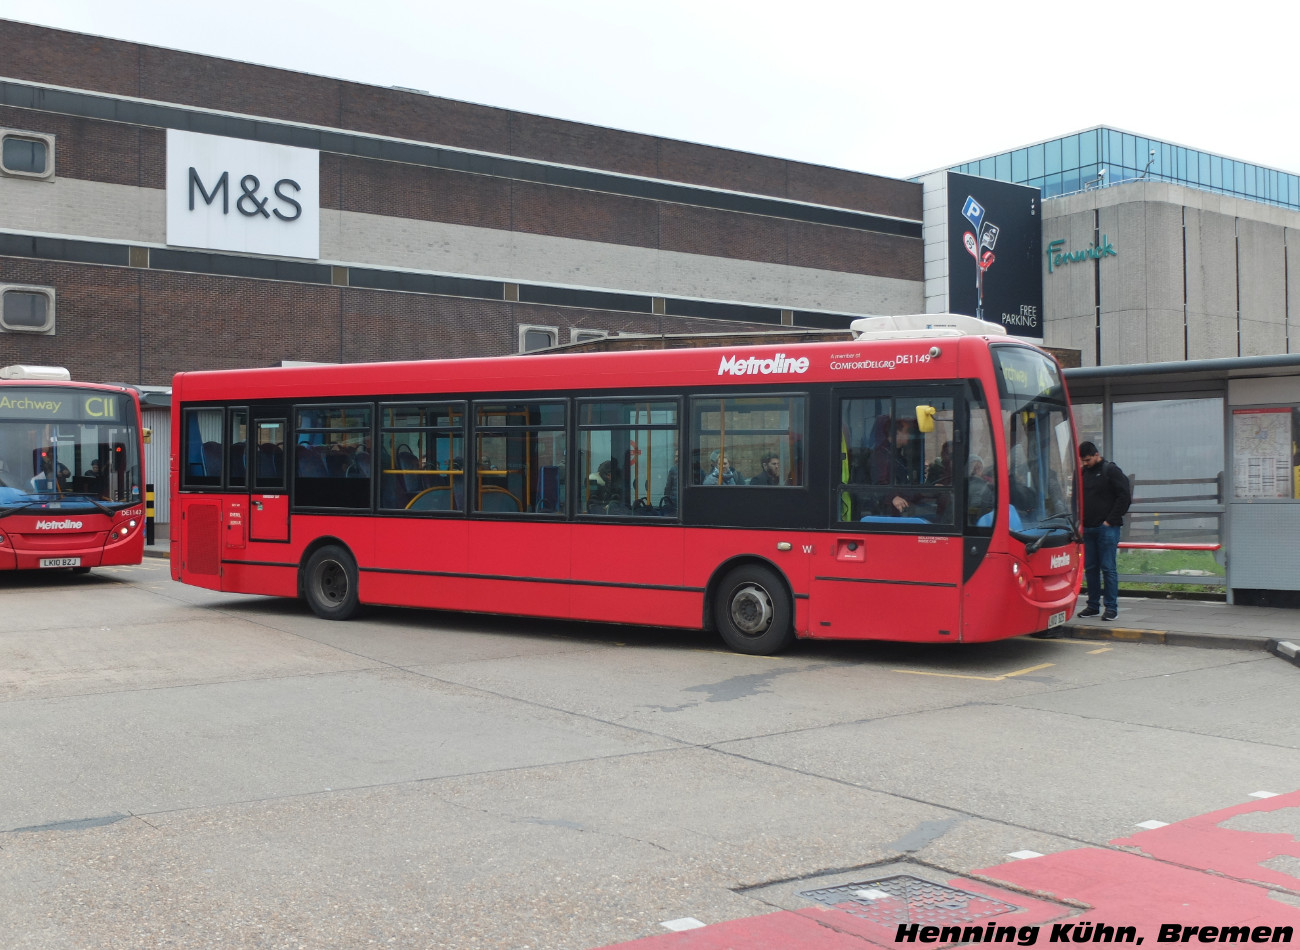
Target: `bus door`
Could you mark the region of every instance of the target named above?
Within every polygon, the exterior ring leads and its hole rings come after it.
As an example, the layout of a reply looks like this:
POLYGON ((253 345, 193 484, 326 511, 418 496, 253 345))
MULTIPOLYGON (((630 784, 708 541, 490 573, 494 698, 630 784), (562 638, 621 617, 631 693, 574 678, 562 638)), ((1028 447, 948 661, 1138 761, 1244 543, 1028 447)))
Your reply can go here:
POLYGON ((875 387, 835 393, 833 416, 839 423, 839 437, 833 440, 831 533, 823 536, 812 555, 811 637, 936 641, 959 640, 961 635, 962 523, 957 514, 962 479, 956 477, 964 461, 963 433, 955 411, 961 397, 958 386, 875 387))
POLYGON ((289 540, 289 500, 287 490, 287 464, 290 456, 285 447, 288 430, 286 413, 282 409, 260 410, 254 408, 251 413, 248 446, 248 479, 250 483, 247 516, 249 541, 285 542, 289 540))

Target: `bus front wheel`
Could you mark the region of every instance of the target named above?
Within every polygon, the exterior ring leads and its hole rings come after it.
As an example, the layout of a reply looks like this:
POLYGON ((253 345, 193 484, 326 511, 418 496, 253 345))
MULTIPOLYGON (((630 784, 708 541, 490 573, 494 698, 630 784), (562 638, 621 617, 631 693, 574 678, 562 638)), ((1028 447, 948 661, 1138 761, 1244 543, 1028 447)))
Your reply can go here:
POLYGON ((319 617, 330 620, 347 620, 358 611, 357 570, 355 561, 347 550, 337 545, 326 545, 313 552, 304 567, 303 588, 304 596, 313 612, 319 617))
POLYGON ((746 565, 734 569, 725 576, 719 587, 715 605, 715 618, 720 634, 728 646, 737 652, 754 655, 772 655, 786 648, 794 640, 793 619, 789 595, 780 577, 771 569, 757 565, 746 565))

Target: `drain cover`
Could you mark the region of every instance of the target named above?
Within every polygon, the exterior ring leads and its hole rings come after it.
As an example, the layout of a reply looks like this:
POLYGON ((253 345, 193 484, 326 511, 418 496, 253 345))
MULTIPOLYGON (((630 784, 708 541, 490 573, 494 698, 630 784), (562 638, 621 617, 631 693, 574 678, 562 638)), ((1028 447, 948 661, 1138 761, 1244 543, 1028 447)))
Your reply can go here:
POLYGON ((800 896, 837 908, 854 916, 885 926, 914 923, 937 926, 967 923, 1023 909, 983 895, 969 892, 909 875, 897 875, 879 879, 802 892, 800 896))

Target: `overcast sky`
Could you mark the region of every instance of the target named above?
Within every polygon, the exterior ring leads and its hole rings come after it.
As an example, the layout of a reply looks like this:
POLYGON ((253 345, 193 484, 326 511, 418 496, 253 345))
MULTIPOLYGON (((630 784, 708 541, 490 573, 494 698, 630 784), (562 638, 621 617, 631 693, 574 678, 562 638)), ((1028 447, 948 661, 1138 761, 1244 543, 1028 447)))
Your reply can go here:
POLYGON ((1099 124, 1300 173, 1300 136, 1295 127, 1295 15, 1287 4, 1237 0, 1227 5, 1119 4, 1073 0, 930 2, 642 0, 455 0, 224 0, 211 4, 155 0, 0 0, 1 17, 367 83, 418 88, 437 96, 900 178, 1099 124))

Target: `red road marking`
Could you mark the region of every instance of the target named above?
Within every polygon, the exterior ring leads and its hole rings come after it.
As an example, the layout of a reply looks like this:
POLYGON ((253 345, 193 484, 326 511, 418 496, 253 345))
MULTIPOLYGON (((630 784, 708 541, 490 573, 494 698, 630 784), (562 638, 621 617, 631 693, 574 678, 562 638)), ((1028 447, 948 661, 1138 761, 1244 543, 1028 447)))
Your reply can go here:
MULTIPOLYGON (((1264 862, 1277 857, 1300 858, 1300 840, 1287 833, 1254 832, 1220 827, 1224 823, 1238 816, 1300 807, 1300 791, 1232 807, 1111 842, 1119 847, 1134 847, 1159 860, 1220 873, 1231 877, 1300 891, 1300 878, 1277 870, 1264 867, 1264 862)), ((1299 819, 1291 826, 1300 827, 1299 819)))
MULTIPOLYGON (((1300 842, 1292 834, 1236 830, 1221 825, 1240 816, 1300 807, 1300 790, 1286 795, 1235 806, 1112 841, 1116 848, 1137 849, 1142 853, 1096 848, 1083 848, 1000 865, 977 872, 982 877, 1010 885, 1018 891, 1004 891, 983 882, 957 878, 946 882, 956 888, 983 893, 1026 909, 989 918, 1002 926, 1039 926, 1034 945, 1051 943, 1053 925, 1132 927, 1140 941, 1155 944, 1163 926, 1177 923, 1180 927, 1292 927, 1300 935, 1300 909, 1270 897, 1269 886, 1300 894, 1300 878, 1263 864, 1277 857, 1300 858, 1300 842), (1087 904, 1086 911, 1026 897, 1026 891, 1057 900, 1087 904)), ((869 950, 873 947, 941 947, 939 943, 895 943, 895 932, 835 908, 814 907, 725 922, 685 932, 651 936, 616 946, 622 950, 869 950)), ((1073 942, 1074 929, 1065 933, 1064 942, 1073 942)))

